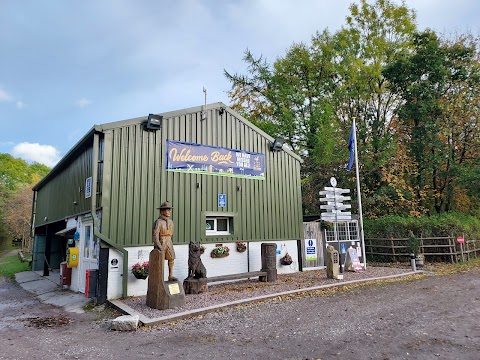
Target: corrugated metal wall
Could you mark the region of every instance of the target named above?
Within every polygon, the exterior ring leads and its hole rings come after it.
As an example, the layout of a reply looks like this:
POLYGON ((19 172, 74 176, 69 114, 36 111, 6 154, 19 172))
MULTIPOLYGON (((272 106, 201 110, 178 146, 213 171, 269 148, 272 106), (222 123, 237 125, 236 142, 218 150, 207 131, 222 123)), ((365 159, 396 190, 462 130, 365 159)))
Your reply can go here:
POLYGON ((140 124, 105 130, 104 179, 102 189, 102 232, 112 240, 124 246, 150 245, 152 226, 159 213, 157 209, 162 201, 169 200, 174 207, 172 218, 175 224, 174 243, 183 243, 201 240, 205 233, 204 212, 225 212, 238 214, 235 223, 241 227, 236 229, 234 237, 208 237, 209 241, 218 242, 275 240, 280 239, 301 239, 303 235, 301 207, 301 196, 299 172, 300 162, 284 151, 272 153, 269 148, 269 140, 227 111, 220 115, 218 109, 208 109, 207 120, 201 120, 201 111, 163 118, 162 129, 156 132, 146 132, 140 124), (217 176, 171 172, 165 170, 166 157, 165 146, 167 139, 262 153, 266 156, 266 177, 264 181, 217 176), (217 197, 218 193, 227 194, 227 208, 218 208, 217 197))
POLYGON ((85 199, 85 182, 88 177, 92 176, 92 146, 88 146, 76 156, 75 156, 71 163, 57 174, 42 187, 37 192, 35 227, 45 224, 65 219, 68 216, 85 212, 90 211, 91 199, 85 199), (73 201, 77 202, 76 206, 73 201), (82 191, 78 191, 81 187, 82 191))

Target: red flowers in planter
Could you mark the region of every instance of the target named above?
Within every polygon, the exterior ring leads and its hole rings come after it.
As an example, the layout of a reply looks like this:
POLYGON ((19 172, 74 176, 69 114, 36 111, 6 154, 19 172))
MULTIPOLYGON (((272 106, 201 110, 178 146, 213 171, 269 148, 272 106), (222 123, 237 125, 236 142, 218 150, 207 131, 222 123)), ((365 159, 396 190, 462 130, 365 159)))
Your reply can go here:
POLYGON ((150 262, 146 261, 142 263, 139 262, 133 265, 131 271, 134 276, 138 279, 145 279, 148 277, 149 271, 149 263, 150 262))

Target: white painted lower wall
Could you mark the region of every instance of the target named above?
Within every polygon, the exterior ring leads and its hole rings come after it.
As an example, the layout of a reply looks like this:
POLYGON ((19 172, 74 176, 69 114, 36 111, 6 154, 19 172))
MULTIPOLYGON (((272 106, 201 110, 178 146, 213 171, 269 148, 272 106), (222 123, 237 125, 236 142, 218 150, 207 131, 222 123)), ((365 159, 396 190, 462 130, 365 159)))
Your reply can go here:
MULTIPOLYGON (((216 244, 203 244, 207 248, 201 258, 204 265, 207 271, 207 277, 209 277, 253 271, 259 271, 261 268, 261 242, 250 242, 248 245, 248 250, 242 253, 236 251, 236 243, 222 243, 230 248, 229 256, 222 258, 211 258, 210 253, 214 248, 216 244)), ((277 246, 277 272, 280 274, 298 272, 298 261, 297 240, 290 240, 281 242, 269 241, 263 243, 275 243, 277 246), (280 265, 280 259, 288 252, 292 256, 293 262, 290 266, 280 265)), ((116 249, 110 249, 109 256, 109 269, 107 291, 107 299, 113 299, 122 297, 123 254, 116 249)), ((183 281, 188 275, 188 245, 174 245, 176 256, 174 267, 174 276, 183 281)), ((153 246, 148 246, 144 247, 137 247, 125 248, 128 252, 128 270, 137 262, 149 261, 149 252, 153 250, 153 246)), ((147 294, 148 280, 136 279, 130 271, 126 275, 128 278, 128 283, 127 296, 142 296, 147 294)), ((168 276, 168 267, 166 260, 164 272, 166 281, 168 276)))

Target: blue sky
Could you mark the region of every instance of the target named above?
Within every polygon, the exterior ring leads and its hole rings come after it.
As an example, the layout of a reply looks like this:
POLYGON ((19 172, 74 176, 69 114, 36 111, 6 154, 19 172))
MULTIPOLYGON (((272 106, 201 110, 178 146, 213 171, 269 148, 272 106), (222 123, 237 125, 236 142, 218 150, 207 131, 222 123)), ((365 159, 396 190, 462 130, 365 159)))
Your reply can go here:
MULTIPOLYGON (((354 0, 187 0, 165 1, 134 0, 74 1, 46 0, 0 0, 0 152, 53 166, 93 125, 200 105, 204 102, 203 86, 207 89, 207 102, 229 102, 226 93, 231 86, 222 73, 225 68, 230 72, 245 72, 242 55, 247 47, 256 55, 263 54, 271 63, 278 56, 283 56, 287 48, 294 42, 308 42, 313 34, 326 28, 333 32, 344 26, 349 4, 354 0)), ((408 0, 407 5, 417 11, 417 22, 421 30, 427 27, 446 34, 470 32, 480 35, 480 0, 408 0)))

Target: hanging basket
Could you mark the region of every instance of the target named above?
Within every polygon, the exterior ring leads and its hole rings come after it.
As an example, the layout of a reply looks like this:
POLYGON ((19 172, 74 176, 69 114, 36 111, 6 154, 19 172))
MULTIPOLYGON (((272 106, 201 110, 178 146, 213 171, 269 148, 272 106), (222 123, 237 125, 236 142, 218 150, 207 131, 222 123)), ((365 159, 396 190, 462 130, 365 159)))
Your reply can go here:
POLYGON ((287 253, 286 252, 285 256, 280 259, 280 263, 283 265, 287 265, 287 266, 292 264, 293 260, 289 254, 287 253))
POLYGON ((132 274, 134 275, 136 279, 142 279, 144 280, 148 278, 148 274, 134 273, 132 274))
POLYGON ((213 258, 221 258, 229 256, 229 253, 228 252, 220 254, 214 253, 212 251, 211 256, 213 258))
POLYGON ((210 254, 212 258, 222 258, 228 256, 229 256, 229 247, 227 246, 217 246, 212 250, 210 254))
POLYGON ((246 251, 247 247, 247 245, 243 242, 237 242, 236 244, 236 248, 237 252, 238 252, 242 253, 246 251))
POLYGON ((149 271, 149 263, 150 262, 147 261, 143 262, 139 262, 133 265, 131 269, 132 274, 138 279, 145 279, 148 277, 149 271))

